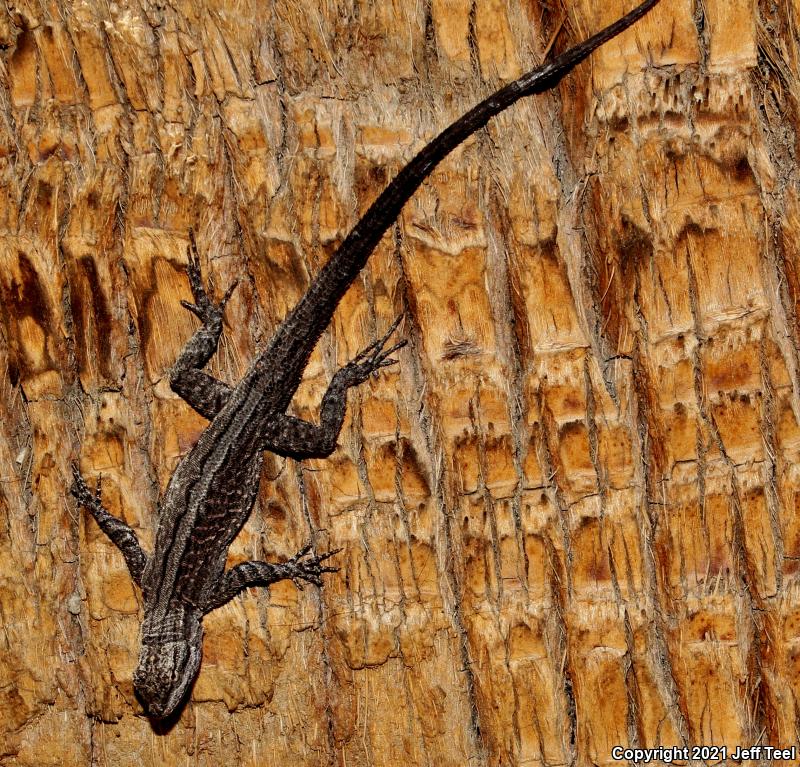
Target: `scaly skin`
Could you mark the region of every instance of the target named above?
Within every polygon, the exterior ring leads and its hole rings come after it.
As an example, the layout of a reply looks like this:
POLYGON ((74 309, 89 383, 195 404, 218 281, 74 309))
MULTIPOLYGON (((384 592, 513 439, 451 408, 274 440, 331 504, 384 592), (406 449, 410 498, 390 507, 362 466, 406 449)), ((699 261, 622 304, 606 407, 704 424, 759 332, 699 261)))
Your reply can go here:
POLYGON ((321 585, 322 574, 337 570, 322 563, 332 554, 312 555, 310 544, 283 565, 249 561, 224 572, 228 548, 248 518, 255 501, 264 449, 297 459, 328 456, 334 451, 345 413, 347 390, 361 383, 378 370, 398 362, 391 355, 406 343, 402 341, 384 349, 400 321, 399 317, 388 332, 335 374, 322 401, 319 426, 285 414, 311 354, 340 301, 407 200, 441 160, 493 117, 523 97, 549 90, 600 45, 620 33, 649 11, 659 0, 649 0, 586 41, 495 92, 438 135, 405 166, 364 215, 323 268, 239 384, 232 388, 202 371, 219 344, 224 306, 235 286, 231 286, 219 304, 211 302, 203 286, 194 238, 190 237, 188 275, 195 303, 183 305, 203 323, 182 351, 171 373, 171 387, 211 423, 176 468, 160 503, 155 547, 151 556, 144 553, 130 527, 104 510, 98 490, 93 494, 75 468, 72 495, 90 511, 102 529, 121 550, 134 580, 141 587, 145 601, 139 661, 133 683, 150 717, 168 717, 185 700, 199 669, 202 653, 202 617, 210 610, 221 606, 249 586, 265 586, 284 579, 321 585))

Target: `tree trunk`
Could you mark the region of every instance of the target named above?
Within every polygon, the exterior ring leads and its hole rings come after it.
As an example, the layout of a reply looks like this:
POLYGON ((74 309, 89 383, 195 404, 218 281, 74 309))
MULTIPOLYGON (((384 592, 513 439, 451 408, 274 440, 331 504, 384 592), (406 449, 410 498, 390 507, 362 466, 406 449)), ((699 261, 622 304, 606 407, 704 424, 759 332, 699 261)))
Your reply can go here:
POLYGON ((318 549, 344 547, 322 591, 286 583, 249 593, 207 616, 203 665, 190 702, 172 729, 152 726, 132 693, 141 599, 117 550, 68 496, 71 461, 102 482, 104 503, 152 547, 159 493, 206 423, 170 391, 167 372, 197 322, 178 302, 190 297, 185 271, 188 228, 196 229, 205 274, 218 297, 239 278, 212 373, 234 384, 352 224, 413 153, 484 95, 570 45, 622 15, 631 3, 576 0, 564 8, 517 0, 355 2, 180 0, 174 3, 23 0, 0 11, 0 417, 0 502, 7 528, 0 538, 0 765, 398 765, 447 767, 614 763, 612 747, 795 745, 799 718, 800 426, 800 181, 797 166, 798 5, 744 0, 665 0, 630 30, 606 45, 552 93, 518 103, 446 160, 411 201, 345 298, 307 369, 292 412, 312 420, 332 373, 406 310, 401 363, 353 392, 338 449, 330 459, 297 463, 266 454, 259 503, 231 551, 230 564, 251 558, 286 559, 314 534, 318 549))

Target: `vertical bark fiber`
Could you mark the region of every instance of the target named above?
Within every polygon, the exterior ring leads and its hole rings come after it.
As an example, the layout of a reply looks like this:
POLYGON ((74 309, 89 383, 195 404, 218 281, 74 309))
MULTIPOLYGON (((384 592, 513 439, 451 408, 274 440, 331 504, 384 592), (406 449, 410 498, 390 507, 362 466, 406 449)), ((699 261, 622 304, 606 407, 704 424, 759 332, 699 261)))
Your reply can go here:
POLYGON ((117 551, 67 497, 70 461, 79 455, 86 476, 102 474, 105 503, 152 545, 158 493, 205 423, 169 391, 168 370, 196 322, 178 303, 188 297, 186 231, 193 225, 217 296, 239 277, 213 372, 234 383, 350 226, 413 152, 488 92, 542 61, 551 38, 563 50, 631 8, 624 2, 497 0, 242 0, 20 1, 0 8, 0 621, 0 765, 230 765, 486 767, 611 764, 612 746, 796 744, 800 714, 800 177, 796 166, 799 82, 797 4, 787 0, 665 0, 637 26, 605 46, 553 93, 519 103, 446 160, 409 204, 347 296, 309 365, 294 413, 312 419, 332 372, 407 309, 402 363, 352 394, 348 420, 333 458, 299 464, 266 455, 259 503, 229 559, 289 557, 315 531, 320 548, 342 546, 341 571, 320 591, 284 584, 240 598, 207 618, 204 663, 190 703, 172 730, 153 730, 132 692, 140 601, 117 551))

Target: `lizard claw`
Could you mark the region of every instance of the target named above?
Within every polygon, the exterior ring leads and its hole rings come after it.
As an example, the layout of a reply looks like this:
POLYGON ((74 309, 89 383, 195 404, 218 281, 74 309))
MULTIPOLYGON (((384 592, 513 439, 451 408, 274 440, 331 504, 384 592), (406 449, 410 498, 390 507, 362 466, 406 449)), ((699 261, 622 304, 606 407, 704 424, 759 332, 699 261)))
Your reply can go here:
POLYGON ((339 374, 344 377, 348 386, 355 386, 365 381, 373 374, 377 375, 378 370, 398 363, 397 359, 391 357, 392 354, 407 345, 407 340, 402 340, 387 349, 383 348, 402 320, 404 315, 402 312, 395 320, 386 334, 362 350, 346 365, 340 369, 339 374))
POLYGON ((81 474, 77 464, 73 463, 71 467, 73 478, 73 482, 70 488, 70 494, 82 505, 86 505, 91 503, 95 497, 90 490, 85 480, 81 474))
POLYGON ((73 463, 71 466, 73 477, 73 482, 70 488, 70 494, 75 497, 79 504, 91 508, 101 505, 101 492, 102 474, 98 475, 94 492, 92 492, 85 480, 81 474, 77 464, 73 463))
POLYGON ((187 272, 194 303, 183 300, 180 302, 183 307, 194 314, 206 325, 212 325, 222 321, 222 314, 225 306, 239 283, 238 279, 233 282, 226 291, 221 301, 216 304, 210 299, 203 283, 197 246, 193 229, 188 230, 189 242, 187 272))
POLYGON ((233 293, 239 284, 239 278, 236 278, 233 283, 229 286, 218 305, 219 310, 222 311, 227 303, 231 297, 233 293))
MULTIPOLYGON (((404 317, 404 313, 402 311, 396 318, 391 326, 384 336, 378 339, 360 351, 351 362, 359 362, 366 359, 374 350, 382 347, 397 328, 404 317)), ((402 342, 403 346, 406 342, 402 342)))
POLYGON ((303 590, 303 580, 317 586, 322 586, 322 574, 327 573, 338 572, 339 568, 323 566, 323 562, 342 550, 341 548, 330 551, 320 555, 308 556, 312 548, 312 542, 309 541, 301 550, 285 563, 290 578, 299 590, 303 590))

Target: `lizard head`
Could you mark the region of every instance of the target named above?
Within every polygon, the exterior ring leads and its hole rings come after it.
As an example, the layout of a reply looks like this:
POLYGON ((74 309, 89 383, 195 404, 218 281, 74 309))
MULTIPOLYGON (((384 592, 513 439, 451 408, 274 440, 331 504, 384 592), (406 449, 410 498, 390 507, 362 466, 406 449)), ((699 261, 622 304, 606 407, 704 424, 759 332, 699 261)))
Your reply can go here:
POLYGON ((173 614, 168 622, 144 620, 138 664, 133 676, 134 687, 149 716, 160 719, 170 716, 187 696, 199 669, 202 656, 202 642, 203 634, 200 615, 186 610, 178 619, 173 614))

